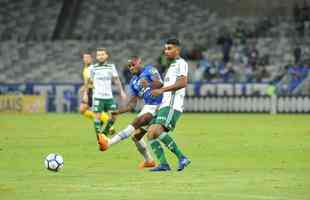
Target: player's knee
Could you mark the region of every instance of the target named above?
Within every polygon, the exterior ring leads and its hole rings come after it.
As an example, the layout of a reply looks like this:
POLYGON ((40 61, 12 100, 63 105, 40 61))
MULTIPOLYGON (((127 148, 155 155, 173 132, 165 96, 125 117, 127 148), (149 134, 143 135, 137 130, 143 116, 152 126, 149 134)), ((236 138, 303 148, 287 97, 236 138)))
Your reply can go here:
POLYGON ((141 127, 141 123, 139 121, 135 121, 131 124, 136 130, 140 129, 138 128, 141 127))
POLYGON ((134 141, 132 142, 138 142, 139 140, 136 135, 134 135, 130 138, 134 141))
POLYGON ((156 139, 157 131, 158 127, 155 125, 151 125, 153 126, 150 126, 147 133, 147 137, 149 140, 154 139, 156 139))
POLYGON ((153 128, 153 138, 158 138, 165 130, 163 126, 159 124, 155 124, 153 128))
POLYGON ((83 113, 86 112, 87 108, 86 106, 82 104, 81 106, 80 104, 79 111, 81 114, 85 114, 83 113))

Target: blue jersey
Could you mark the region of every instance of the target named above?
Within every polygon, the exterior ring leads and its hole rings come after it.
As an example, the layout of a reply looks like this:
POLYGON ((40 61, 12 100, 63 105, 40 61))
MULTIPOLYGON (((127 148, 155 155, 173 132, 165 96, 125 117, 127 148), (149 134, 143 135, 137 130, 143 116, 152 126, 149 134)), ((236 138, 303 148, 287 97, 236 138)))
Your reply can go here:
POLYGON ((143 67, 139 75, 135 75, 131 78, 129 87, 132 96, 137 96, 143 99, 144 103, 144 104, 151 105, 158 105, 161 103, 162 99, 162 95, 155 97, 151 95, 151 86, 153 81, 156 80, 160 80, 162 83, 162 80, 158 71, 156 68, 149 64, 143 67), (141 85, 140 80, 145 80, 149 83, 149 87, 145 88, 141 85))

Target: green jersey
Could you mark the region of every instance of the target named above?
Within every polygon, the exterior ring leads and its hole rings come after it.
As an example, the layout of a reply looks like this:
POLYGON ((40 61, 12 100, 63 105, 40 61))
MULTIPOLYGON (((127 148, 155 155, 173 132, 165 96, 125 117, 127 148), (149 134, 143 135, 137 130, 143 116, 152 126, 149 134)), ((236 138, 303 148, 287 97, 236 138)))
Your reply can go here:
POLYGON ((93 82, 94 91, 93 92, 93 96, 94 98, 105 99, 109 99, 113 98, 112 87, 112 80, 114 77, 118 77, 118 74, 115 66, 116 65, 107 63, 103 64, 96 63, 96 64, 90 66, 90 78, 93 82))

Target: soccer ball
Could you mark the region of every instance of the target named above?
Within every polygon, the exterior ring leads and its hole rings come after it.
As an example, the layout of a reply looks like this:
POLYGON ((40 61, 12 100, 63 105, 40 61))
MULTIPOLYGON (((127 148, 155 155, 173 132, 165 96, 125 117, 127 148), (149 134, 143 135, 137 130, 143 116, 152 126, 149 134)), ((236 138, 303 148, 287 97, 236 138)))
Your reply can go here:
POLYGON ((62 169, 64 165, 63 157, 61 155, 54 153, 50 153, 50 154, 46 156, 45 161, 44 159, 45 168, 51 171, 57 172, 58 171, 62 169))

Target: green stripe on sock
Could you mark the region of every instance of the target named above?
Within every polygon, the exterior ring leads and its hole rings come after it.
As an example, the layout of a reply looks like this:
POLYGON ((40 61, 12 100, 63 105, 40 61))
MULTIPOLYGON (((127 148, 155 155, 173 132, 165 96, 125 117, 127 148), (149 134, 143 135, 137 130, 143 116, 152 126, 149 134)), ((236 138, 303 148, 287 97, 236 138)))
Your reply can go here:
POLYGON ((157 159, 160 163, 161 164, 168 164, 167 160, 165 156, 164 151, 159 141, 157 140, 150 140, 149 143, 151 148, 157 159))
POLYGON ((171 152, 175 154, 178 158, 179 159, 180 159, 184 156, 180 149, 179 149, 177 145, 171 136, 166 132, 165 132, 161 134, 159 138, 171 152))
POLYGON ((94 123, 95 132, 98 133, 100 132, 101 128, 101 121, 99 120, 95 120, 94 123))
POLYGON ((104 127, 103 133, 106 135, 110 134, 109 133, 110 128, 113 126, 114 122, 113 120, 108 120, 108 121, 105 128, 104 127))

